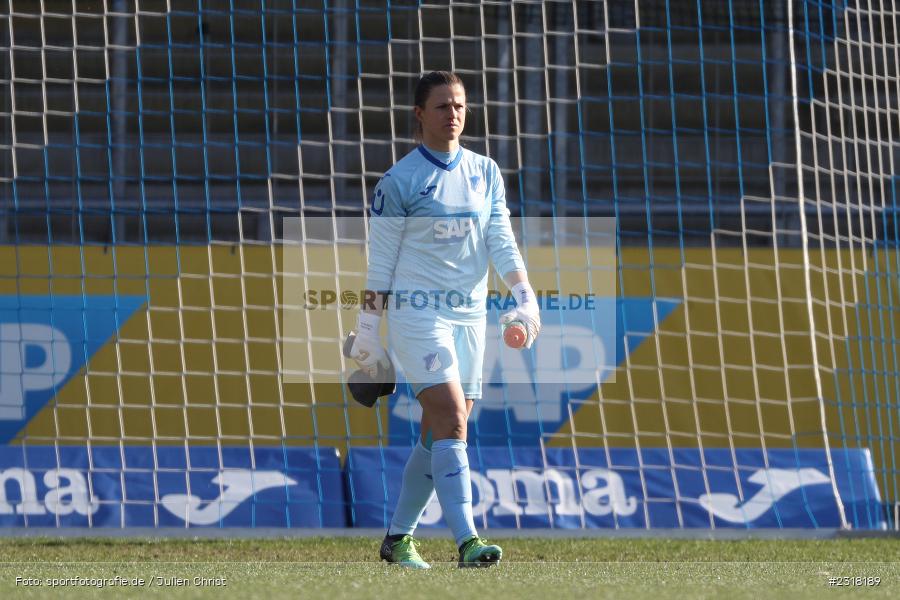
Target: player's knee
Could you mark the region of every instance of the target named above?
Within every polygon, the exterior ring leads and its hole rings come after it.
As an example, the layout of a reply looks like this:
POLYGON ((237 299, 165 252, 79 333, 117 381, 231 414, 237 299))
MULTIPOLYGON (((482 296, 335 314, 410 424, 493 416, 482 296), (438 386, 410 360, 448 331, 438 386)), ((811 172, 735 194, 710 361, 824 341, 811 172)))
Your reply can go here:
POLYGON ((420 394, 419 398, 423 406, 423 422, 427 420, 431 427, 434 440, 447 439, 466 439, 466 424, 468 417, 468 412, 463 398, 457 398, 456 390, 449 384, 445 384, 428 388, 420 394))
POLYGON ((449 415, 445 423, 444 431, 447 438, 460 439, 465 439, 467 431, 467 416, 465 411, 457 411, 449 415))
POLYGON ((432 430, 434 440, 447 439, 466 439, 467 428, 466 427, 467 416, 465 411, 448 411, 435 420, 433 417, 432 430))

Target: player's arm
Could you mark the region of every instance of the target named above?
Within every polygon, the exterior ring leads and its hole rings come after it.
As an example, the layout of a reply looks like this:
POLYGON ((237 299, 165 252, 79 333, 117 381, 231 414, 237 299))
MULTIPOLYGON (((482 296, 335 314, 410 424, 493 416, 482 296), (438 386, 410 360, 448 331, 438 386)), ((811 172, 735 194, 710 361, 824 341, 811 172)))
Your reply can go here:
POLYGON ((389 360, 379 335, 381 317, 388 298, 403 236, 404 214, 401 197, 396 184, 388 172, 376 187, 370 208, 369 231, 369 251, 366 288, 357 321, 355 339, 349 349, 349 354, 369 376, 375 378, 380 364, 383 368, 389 366, 389 360))
POLYGON ((502 315, 499 323, 504 326, 513 321, 521 321, 525 326, 528 333, 525 347, 530 348, 540 331, 541 325, 538 303, 533 289, 529 283, 527 273, 510 224, 509 211, 506 205, 504 184, 496 163, 492 162, 490 176, 491 210, 486 237, 486 241, 492 262, 511 291, 517 303, 517 308, 502 315))
MULTIPOLYGON (((389 293, 398 259, 405 226, 406 211, 404 207, 399 183, 391 173, 386 173, 375 189, 370 207, 369 222, 368 262, 366 290, 382 296, 389 293)), ((385 303, 374 302, 375 306, 366 306, 366 311, 380 315, 385 303)), ((368 299, 373 297, 367 294, 368 299)))

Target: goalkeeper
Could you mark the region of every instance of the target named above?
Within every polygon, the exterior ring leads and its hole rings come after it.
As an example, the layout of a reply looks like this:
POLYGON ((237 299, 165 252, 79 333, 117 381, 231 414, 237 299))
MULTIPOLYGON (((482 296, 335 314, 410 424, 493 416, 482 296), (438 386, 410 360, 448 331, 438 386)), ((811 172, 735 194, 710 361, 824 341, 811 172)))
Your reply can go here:
MULTIPOLYGON (((486 289, 489 259, 512 291, 518 307, 500 317, 502 325, 518 320, 526 327, 526 347, 530 347, 540 330, 539 308, 512 232, 500 170, 495 161, 460 147, 459 138, 466 122, 466 94, 462 80, 452 72, 431 72, 420 78, 415 91, 414 108, 420 145, 394 165, 376 186, 371 207, 367 296, 380 292, 378 298, 387 302, 388 343, 422 407, 421 436, 405 467, 399 500, 380 552, 382 559, 412 568, 430 568, 419 555, 412 534, 434 491, 459 549, 459 566, 489 566, 501 560, 502 550, 479 537, 474 525, 467 448, 467 420, 474 402, 481 398, 486 312, 486 289)), ((357 334, 349 354, 373 377, 390 362, 378 336, 383 304, 365 305, 358 315, 357 334)))

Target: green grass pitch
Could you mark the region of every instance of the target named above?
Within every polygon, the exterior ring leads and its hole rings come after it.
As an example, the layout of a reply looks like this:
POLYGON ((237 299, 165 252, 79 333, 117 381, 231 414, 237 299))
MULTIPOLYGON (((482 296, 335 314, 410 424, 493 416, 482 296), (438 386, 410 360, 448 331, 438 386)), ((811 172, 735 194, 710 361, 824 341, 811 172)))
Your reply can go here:
POLYGON ((422 556, 433 563, 432 571, 414 572, 377 562, 379 539, 342 537, 257 540, 0 539, 0 598, 96 597, 123 598, 155 597, 361 600, 365 598, 519 600, 585 598, 762 598, 900 597, 900 539, 768 540, 719 541, 648 539, 493 539, 504 547, 505 559, 497 568, 458 570, 452 542, 444 539, 423 539, 422 556), (144 578, 144 587, 90 587, 90 581, 116 578, 144 578), (65 586, 50 587, 52 580, 68 580, 65 586))

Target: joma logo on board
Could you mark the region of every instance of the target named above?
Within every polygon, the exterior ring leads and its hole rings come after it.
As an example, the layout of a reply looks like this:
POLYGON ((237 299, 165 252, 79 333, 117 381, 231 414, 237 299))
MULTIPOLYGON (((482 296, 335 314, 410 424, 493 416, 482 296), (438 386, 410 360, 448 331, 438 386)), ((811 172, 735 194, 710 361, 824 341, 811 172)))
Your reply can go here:
POLYGON ((28 470, 17 467, 0 470, 0 515, 44 515, 49 513, 62 516, 74 513, 85 515, 96 513, 99 508, 99 502, 91 498, 86 479, 80 470, 63 468, 46 471, 43 476, 43 483, 48 489, 42 501, 38 495, 35 476, 28 470), (11 501, 8 495, 9 483, 17 484, 19 495, 19 502, 11 501))
MULTIPOLYGON (((584 471, 580 477, 582 488, 579 500, 576 490, 576 483, 568 473, 555 469, 547 469, 542 471, 521 469, 487 469, 483 474, 474 470, 470 473, 473 490, 473 516, 480 517, 490 513, 496 516, 547 516, 552 512, 561 516, 572 516, 587 513, 600 516, 613 513, 625 516, 633 514, 637 509, 637 500, 635 496, 628 496, 622 477, 612 470, 598 468, 584 471), (547 493, 552 488, 555 501, 548 501, 547 493)), ((433 497, 421 519, 422 524, 435 524, 442 518, 442 512, 437 498, 433 497)))

